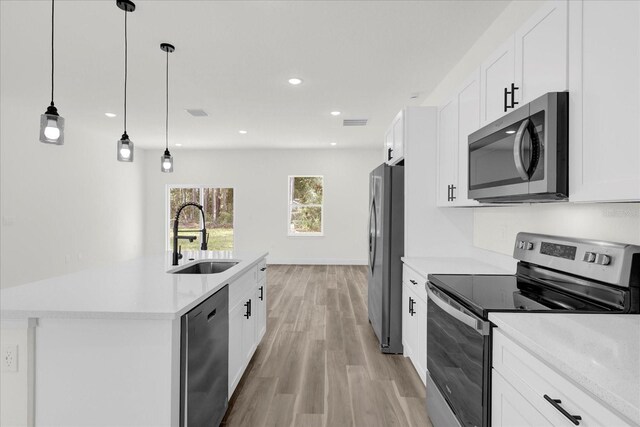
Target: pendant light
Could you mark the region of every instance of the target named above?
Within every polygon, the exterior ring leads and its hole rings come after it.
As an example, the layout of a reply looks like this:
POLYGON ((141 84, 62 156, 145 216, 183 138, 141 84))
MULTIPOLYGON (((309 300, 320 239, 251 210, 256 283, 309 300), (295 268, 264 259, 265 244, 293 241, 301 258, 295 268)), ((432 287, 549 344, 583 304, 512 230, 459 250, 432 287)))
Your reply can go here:
POLYGON ((124 132, 117 144, 117 160, 123 162, 133 162, 134 156, 134 145, 127 134, 126 127, 127 129, 127 64, 128 56, 127 23, 127 13, 135 11, 135 4, 129 0, 116 0, 116 3, 119 8, 124 11, 124 39, 125 43, 124 72, 124 132))
POLYGON ((51 5, 51 102, 45 113, 41 115, 40 124, 40 142, 49 144, 62 145, 64 144, 64 118, 59 115, 54 104, 54 0, 52 0, 51 5))
POLYGON ((164 153, 161 157, 161 171, 167 173, 173 173, 173 159, 169 151, 168 146, 168 132, 169 110, 169 73, 168 58, 169 54, 175 50, 174 46, 168 43, 162 43, 160 46, 161 50, 166 53, 166 105, 165 128, 165 149, 164 153))

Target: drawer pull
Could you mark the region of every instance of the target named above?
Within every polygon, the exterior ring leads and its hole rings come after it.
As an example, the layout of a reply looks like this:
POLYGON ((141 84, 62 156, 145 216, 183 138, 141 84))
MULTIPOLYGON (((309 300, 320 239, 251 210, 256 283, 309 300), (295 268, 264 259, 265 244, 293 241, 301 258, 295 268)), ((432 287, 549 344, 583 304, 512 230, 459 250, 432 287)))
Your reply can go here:
POLYGON ((417 285, 417 281, 416 281, 412 279, 408 280, 414 285, 417 285))
POLYGON ((543 396, 550 404, 567 418, 575 425, 579 425, 579 420, 582 420, 581 416, 577 415, 572 415, 567 412, 560 404, 562 403, 560 399, 553 399, 549 397, 549 396, 545 394, 543 396))
POLYGON ((268 268, 266 267, 264 267, 260 269, 260 271, 264 271, 268 268))

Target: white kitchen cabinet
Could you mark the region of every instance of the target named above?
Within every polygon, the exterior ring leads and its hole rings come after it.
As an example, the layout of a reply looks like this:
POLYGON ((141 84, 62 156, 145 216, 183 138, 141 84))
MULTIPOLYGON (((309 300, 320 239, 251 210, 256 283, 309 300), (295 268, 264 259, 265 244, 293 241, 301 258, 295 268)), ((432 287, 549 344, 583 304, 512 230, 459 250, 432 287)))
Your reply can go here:
POLYGON ((404 159, 405 132, 404 129, 405 124, 404 115, 404 110, 401 110, 394 119, 385 136, 385 154, 386 156, 385 161, 389 164, 396 164, 404 159))
POLYGON ((510 105, 510 95, 507 95, 507 100, 505 100, 505 88, 511 90, 511 84, 515 82, 515 39, 513 35, 504 43, 481 64, 481 126, 490 123, 506 113, 505 108, 505 102, 509 105, 510 105))
POLYGON ((427 313, 426 292, 425 288, 426 280, 417 273, 408 267, 404 265, 403 270, 403 354, 410 359, 420 377, 422 382, 426 384, 426 365, 427 359, 426 355, 427 319, 427 313))
POLYGON ((437 156, 438 160, 437 181, 437 206, 453 206, 454 201, 452 194, 455 190, 457 186, 458 176, 457 151, 458 153, 458 101, 456 96, 447 103, 438 109, 438 152, 437 156))
POLYGON ((475 206, 479 204, 475 201, 468 199, 468 135, 480 128, 480 71, 478 70, 467 79, 456 93, 453 99, 443 106, 439 112, 438 135, 438 178, 437 205, 442 207, 463 206, 475 206))
POLYGON ((569 75, 570 157, 569 201, 581 202, 640 201, 640 2, 634 1, 595 1, 569 2, 569 23, 570 71, 569 75))
POLYGON ((545 3, 536 13, 485 60, 481 66, 481 126, 488 124, 516 108, 548 92, 568 90, 568 0, 554 0, 545 3))
POLYGON ((266 263, 263 258, 252 270, 242 275, 231 284, 232 293, 230 293, 229 312, 229 382, 228 386, 229 398, 231 398, 235 389, 266 331, 266 263))
POLYGON ((603 403, 577 386, 573 382, 529 352, 516 341, 506 335, 498 328, 493 330, 492 371, 492 426, 531 425, 527 423, 520 424, 518 420, 523 417, 529 422, 538 419, 543 422, 534 422, 533 425, 567 426, 573 424, 560 408, 572 416, 580 416, 579 426, 628 426, 632 424, 603 403), (507 385, 516 390, 511 390, 507 385))
POLYGON ((515 34, 515 86, 519 88, 515 92, 515 99, 521 106, 549 92, 560 92, 568 89, 568 56, 567 52, 568 40, 568 2, 564 0, 546 2, 515 34))
POLYGON ((492 378, 491 425, 495 427, 531 426, 532 427, 550 425, 549 421, 507 381, 494 369, 492 369, 492 378))

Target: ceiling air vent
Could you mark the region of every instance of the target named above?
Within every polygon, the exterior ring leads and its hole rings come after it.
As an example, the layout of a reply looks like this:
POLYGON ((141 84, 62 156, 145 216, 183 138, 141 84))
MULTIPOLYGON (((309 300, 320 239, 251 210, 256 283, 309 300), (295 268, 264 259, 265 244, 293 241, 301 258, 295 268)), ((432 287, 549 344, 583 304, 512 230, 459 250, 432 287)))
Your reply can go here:
POLYGON ((204 111, 205 110, 200 109, 187 109, 186 111, 191 115, 195 117, 205 117, 209 115, 204 111))
POLYGON ((368 121, 368 119, 344 119, 343 122, 343 126, 366 126, 368 121))

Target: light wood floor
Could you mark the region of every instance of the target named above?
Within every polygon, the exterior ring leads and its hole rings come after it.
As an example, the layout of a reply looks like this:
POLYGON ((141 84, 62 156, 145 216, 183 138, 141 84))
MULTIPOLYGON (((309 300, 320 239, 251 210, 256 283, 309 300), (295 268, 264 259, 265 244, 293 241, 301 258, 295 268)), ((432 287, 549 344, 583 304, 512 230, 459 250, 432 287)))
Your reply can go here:
POLYGON ((302 426, 430 426, 425 407, 425 389, 409 360, 400 355, 382 355, 376 347, 376 339, 368 320, 366 266, 305 266, 282 265, 268 267, 268 323, 267 332, 252 361, 234 394, 222 426, 302 426))

